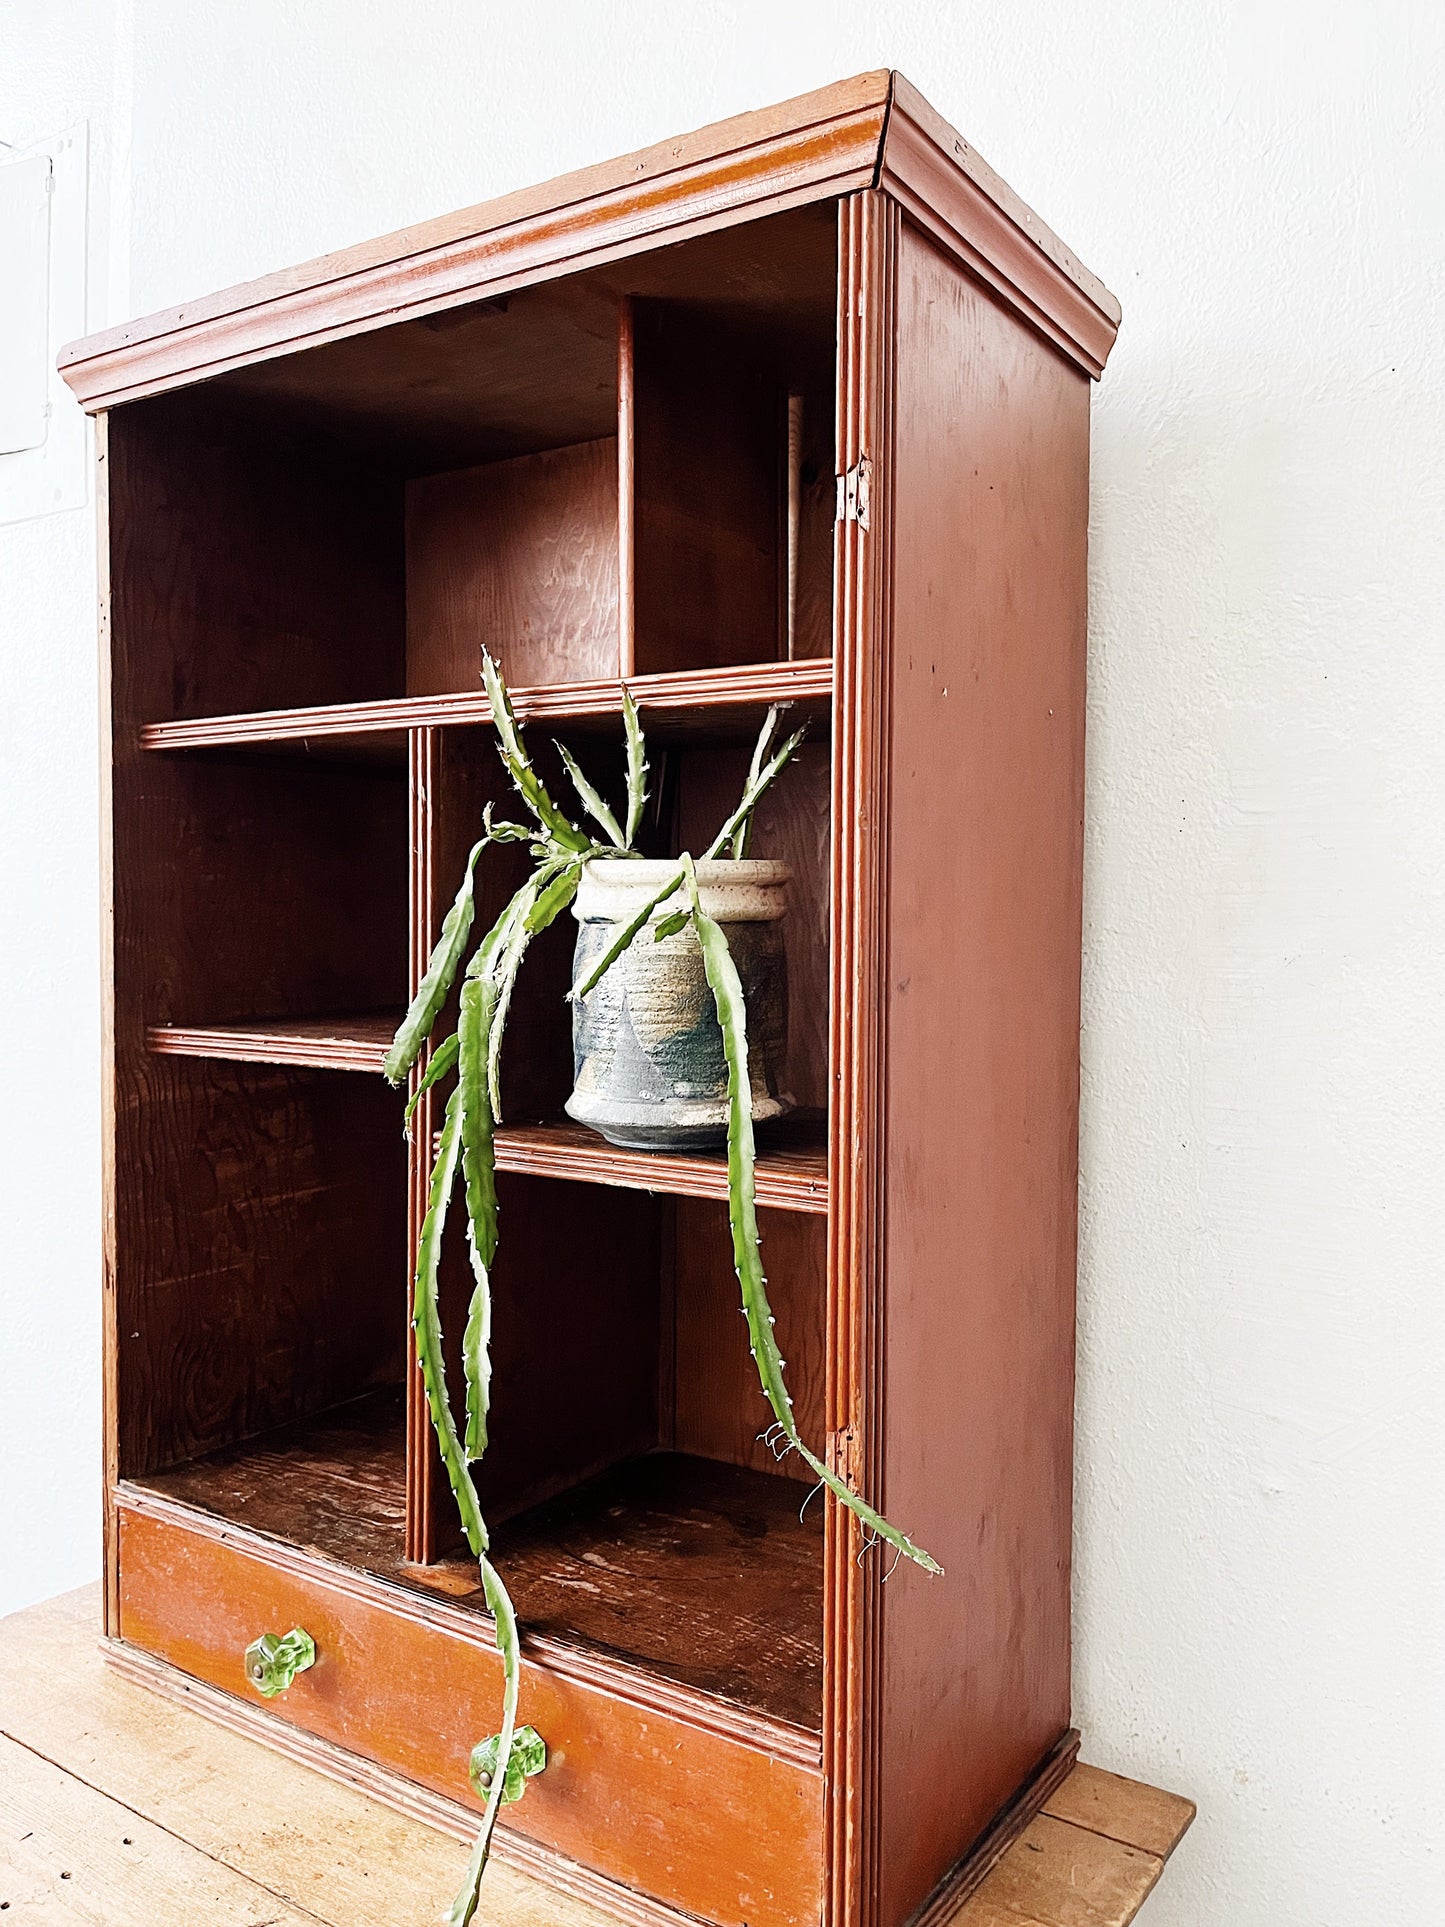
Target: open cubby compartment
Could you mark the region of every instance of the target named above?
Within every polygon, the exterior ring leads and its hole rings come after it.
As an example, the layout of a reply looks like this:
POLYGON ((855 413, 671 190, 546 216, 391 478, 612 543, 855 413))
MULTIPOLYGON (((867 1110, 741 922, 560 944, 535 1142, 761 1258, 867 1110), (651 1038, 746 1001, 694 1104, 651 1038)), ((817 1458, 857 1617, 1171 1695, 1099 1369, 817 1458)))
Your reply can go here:
MULTIPOLYGON (((800 1113, 791 1130, 824 1141, 828 1098, 831 753, 827 715, 811 718, 807 738, 756 812, 751 855, 785 861, 792 872, 784 937, 789 980, 788 1041, 782 1086, 800 1113)), ((700 711, 649 733, 649 804, 639 841, 645 855, 663 857, 687 849, 701 855, 741 795, 762 710, 715 715, 700 711)), ((571 1008, 566 1001, 577 925, 568 914, 532 941, 514 991, 502 1057, 503 1123, 512 1126, 559 1120, 572 1086, 571 1008)), ((455 891, 488 801, 505 817, 520 812, 487 729, 454 728, 429 731, 428 763, 423 773, 426 945, 433 941, 455 891)), ((551 738, 564 743, 616 813, 625 816, 621 722, 526 730, 528 746, 545 781, 580 816, 551 738)), ((526 874, 528 859, 515 845, 486 850, 475 875, 476 929, 488 928, 526 874)))
MULTIPOLYGON (((504 1174, 498 1179, 500 1241, 493 1271, 492 1386, 488 1449, 476 1472, 494 1549, 528 1638, 582 1646, 813 1731, 821 1723, 822 1505, 803 1507, 810 1477, 795 1457, 776 1458, 762 1438, 771 1420, 749 1352, 724 1203, 504 1174), (755 1627, 766 1620, 777 1632, 760 1660, 755 1627)), ((824 1438, 826 1218, 766 1209, 759 1218, 779 1334, 802 1428, 815 1445, 824 1438)), ((460 1226, 442 1258, 443 1319, 450 1336, 449 1382, 460 1409, 460 1340, 473 1283, 460 1226)), ((482 1604, 443 1486, 438 1500, 446 1516, 436 1563, 412 1579, 482 1604)))
POLYGON ((793 211, 617 263, 254 364, 115 411, 109 453, 127 528, 143 530, 151 550, 116 588, 157 629, 136 709, 144 723, 478 692, 484 644, 517 689, 827 655, 831 652, 837 228, 831 208, 793 211))
POLYGON ((408 789, 404 766, 204 752, 144 756, 132 768, 132 821, 139 833, 118 889, 122 940, 135 946, 135 988, 152 1047, 206 1049, 206 1031, 217 1031, 218 1054, 230 1055, 224 1037, 312 1030, 384 1035, 405 1006, 408 992, 408 789))
MULTIPOLYGON (((118 1053, 118 1131, 126 1157, 116 1198, 117 1234, 128 1257, 117 1282, 118 1473, 142 1481, 244 1441, 263 1453, 265 1435, 381 1388, 400 1387, 405 1370, 406 1157, 391 1096, 379 1082, 329 1071, 118 1053)), ((271 1461, 278 1503, 291 1477, 283 1455, 271 1461)))

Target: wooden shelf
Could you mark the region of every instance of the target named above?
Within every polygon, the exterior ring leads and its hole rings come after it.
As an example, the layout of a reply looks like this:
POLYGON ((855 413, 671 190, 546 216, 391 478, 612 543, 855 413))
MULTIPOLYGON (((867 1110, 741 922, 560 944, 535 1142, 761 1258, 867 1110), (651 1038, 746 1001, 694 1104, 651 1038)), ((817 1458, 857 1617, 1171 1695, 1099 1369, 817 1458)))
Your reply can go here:
MULTIPOLYGON (((493 1555, 504 1570, 530 1648, 578 1647, 727 1702, 741 1711, 816 1736, 822 1722, 822 1505, 799 1511, 807 1488, 793 1479, 673 1453, 652 1453, 626 1462, 494 1528, 493 1555)), ((459 1551, 426 1568, 404 1559, 405 1413, 401 1392, 384 1391, 135 1482, 141 1488, 205 1514, 484 1614, 476 1562, 459 1551)))
POLYGON ((322 1069, 355 1070, 379 1073, 401 1017, 399 1012, 309 1019, 279 1019, 221 1026, 149 1026, 146 1035, 148 1048, 154 1053, 236 1061, 296 1065, 322 1069))
MULTIPOLYGON (((722 1150, 685 1153, 626 1150, 611 1145, 584 1126, 566 1120, 500 1129, 495 1140, 498 1170, 675 1195, 727 1200, 728 1190, 726 1153, 722 1150)), ((756 1166, 756 1195, 759 1206, 822 1214, 828 1211, 826 1124, 820 1113, 804 1113, 762 1130, 756 1166)))
MULTIPOLYGON (((727 1157, 722 1150, 678 1153, 618 1149, 584 1126, 565 1119, 502 1127, 496 1134, 496 1167, 501 1171, 674 1195, 727 1200, 727 1157)), ((225 1026, 151 1026, 147 1032, 148 1048, 159 1054, 379 1073, 401 1017, 401 1013, 277 1021, 225 1026)), ((756 1169, 756 1195, 759 1206, 826 1215, 829 1200, 825 1116, 805 1110, 761 1130, 756 1169)))
MULTIPOLYGON (((168 751, 290 744, 301 748, 357 738, 399 745, 405 731, 416 728, 487 724, 491 719, 490 704, 481 688, 474 692, 213 716, 142 725, 139 740, 145 750, 168 751)), ((702 730, 724 733, 732 726, 748 732, 747 712, 775 702, 795 704, 821 719, 832 697, 833 664, 829 657, 635 677, 627 683, 654 735, 702 730)), ((621 716, 622 683, 614 679, 518 688, 512 692, 514 708, 522 723, 609 723, 621 716)))

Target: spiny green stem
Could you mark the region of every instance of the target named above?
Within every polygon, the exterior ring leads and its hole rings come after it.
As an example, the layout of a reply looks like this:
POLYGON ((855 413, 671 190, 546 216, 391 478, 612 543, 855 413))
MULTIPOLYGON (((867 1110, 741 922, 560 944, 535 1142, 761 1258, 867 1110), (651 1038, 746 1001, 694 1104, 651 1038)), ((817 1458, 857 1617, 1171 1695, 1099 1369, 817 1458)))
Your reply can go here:
POLYGON ((465 1457, 469 1462, 479 1460, 486 1450, 490 1383, 491 1296, 490 1273, 497 1245, 497 1200, 495 1184, 492 1111, 487 1070, 489 1042, 498 1002, 496 985, 487 978, 467 978, 461 991, 458 1030, 459 1046, 457 1094, 461 1101, 461 1155, 468 1224, 468 1241, 474 1281, 463 1341, 465 1392, 465 1457))
POLYGON ((622 692, 622 703, 627 755, 627 816, 624 848, 633 850, 647 798, 648 765, 643 734, 636 703, 625 686, 622 692))
POLYGON ((413 1116, 423 1097, 456 1063, 458 1052, 458 1038, 454 1032, 435 1048, 429 1059, 426 1070, 408 1101, 404 1113, 404 1129, 408 1135, 413 1116))
POLYGON ((564 745, 555 741, 555 746, 584 808, 602 830, 614 848, 620 852, 627 850, 627 842, 611 810, 564 745))
POLYGON ((479 1561, 484 1596, 495 1623, 497 1647, 502 1656, 504 1671, 503 1717, 498 1738, 498 1770, 494 1772, 484 1814, 461 1887, 448 1917, 448 1927, 471 1927, 479 1904, 481 1881, 487 1865, 493 1833, 506 1784, 506 1767, 512 1751, 520 1691, 520 1647, 515 1611, 504 1584, 484 1554, 479 1561))
MULTIPOLYGON (((773 705, 768 710, 754 747, 744 788, 744 796, 759 779, 767 749, 777 725, 781 710, 779 705, 773 705)), ((731 857, 735 860, 747 860, 752 828, 752 817, 750 812, 738 826, 732 837, 731 857)))
POLYGON ((792 1400, 788 1392, 761 1260, 755 1196, 755 1150, 743 987, 722 928, 703 912, 692 858, 682 859, 693 922, 722 1032, 728 1075, 729 1214, 735 1262, 752 1349, 763 1391, 781 1431, 830 1491, 874 1533, 931 1573, 942 1570, 934 1560, 857 1495, 803 1443, 796 1422, 792 1400))
POLYGON ((488 1536, 447 1392, 440 1315, 438 1276, 444 1226, 459 1161, 463 1098, 460 1084, 453 1088, 447 1106, 430 1182, 428 1206, 418 1244, 413 1315, 417 1354, 440 1454, 459 1509, 463 1529, 474 1556, 481 1557, 488 1547, 488 1536))
POLYGON ((463 879, 454 901, 443 922, 441 934, 429 961, 427 970, 387 1054, 383 1068, 388 1081, 397 1086, 404 1080, 421 1050, 446 999, 471 930, 474 912, 474 874, 476 863, 489 838, 485 836, 471 847, 463 879))
POLYGON ((759 801, 788 762, 803 739, 805 731, 800 729, 787 738, 758 774, 749 780, 737 807, 721 828, 704 854, 703 861, 713 860, 749 821, 759 801))
POLYGON ((684 873, 680 867, 655 895, 642 906, 612 940, 598 961, 568 992, 568 1002, 574 1002, 587 995, 631 944, 656 909, 682 885, 684 873))
POLYGON ((530 761, 518 729, 505 684, 490 654, 483 651, 483 676, 498 738, 499 754, 516 789, 549 838, 563 849, 580 852, 590 847, 590 839, 575 827, 553 801, 530 761))

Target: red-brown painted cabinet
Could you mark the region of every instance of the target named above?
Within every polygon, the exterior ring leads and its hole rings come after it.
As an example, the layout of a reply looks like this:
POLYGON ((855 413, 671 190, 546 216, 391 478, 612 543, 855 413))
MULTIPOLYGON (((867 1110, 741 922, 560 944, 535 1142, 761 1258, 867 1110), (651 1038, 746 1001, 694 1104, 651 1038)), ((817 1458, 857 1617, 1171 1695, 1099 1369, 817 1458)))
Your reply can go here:
MULTIPOLYGON (((474 1821, 466 1755, 497 1723, 500 1663, 433 1451, 408 1341, 409 1271, 435 1117, 407 1139, 379 1067, 487 802, 503 795, 478 669, 484 643, 498 656, 536 741, 559 738, 604 785, 617 762, 622 682, 639 701, 654 756, 653 853, 695 846, 734 793, 764 708, 786 701, 809 737, 758 823, 756 849, 790 863, 788 1083, 799 1109, 758 1161, 764 1249, 803 1431, 947 1568, 941 1579, 861 1551, 855 1526, 769 1453, 731 1266, 722 1157, 619 1152, 569 1122, 568 933, 551 931, 521 981, 504 1071, 493 1427, 482 1493, 525 1632, 524 1716, 545 1734, 551 1762, 504 1822, 500 1853, 638 1923, 696 1917, 726 1927, 888 1927, 941 1918, 1069 1761, 1069 1582, 1089 392, 1118 325, 1115 302, 899 76, 879 72, 80 343, 62 365, 99 427, 108 734, 107 1641, 118 1665, 458 1832, 474 1821), (317 1661, 272 1699, 253 1690, 244 1648, 296 1625, 313 1635, 317 1661)), ((459 1237, 443 1278, 451 1324, 467 1287, 459 1237)), ((484 873, 482 914, 511 886, 504 855, 484 873)))

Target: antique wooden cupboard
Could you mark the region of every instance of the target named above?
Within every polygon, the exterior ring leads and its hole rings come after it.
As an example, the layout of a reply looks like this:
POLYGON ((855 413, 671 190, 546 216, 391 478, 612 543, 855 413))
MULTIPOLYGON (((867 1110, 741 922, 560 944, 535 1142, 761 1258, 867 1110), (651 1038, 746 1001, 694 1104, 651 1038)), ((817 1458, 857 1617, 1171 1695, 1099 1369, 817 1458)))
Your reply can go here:
MULTIPOLYGON (((98 422, 108 740, 106 1639, 117 1666, 445 1827, 469 1830, 468 1750, 497 1725, 501 1675, 471 1565, 462 1557, 408 1350, 409 1258, 431 1129, 407 1144, 379 1063, 488 799, 503 795, 478 674, 482 643, 499 655, 535 741, 562 737, 603 787, 616 783, 620 680, 629 681, 654 741, 653 851, 696 845, 734 787, 764 705, 789 701, 811 735, 760 824, 757 849, 792 863, 790 1082, 803 1109, 759 1162, 765 1251, 804 1431, 947 1567, 943 1579, 861 1553, 854 1524, 769 1456, 731 1270, 721 1156, 619 1153, 566 1121, 568 931, 554 930, 524 978, 507 1057, 493 1440, 482 1487, 527 1640, 523 1714, 550 1742, 550 1767, 506 1818, 500 1853, 639 1924, 695 1917, 727 1927, 895 1927, 944 1915, 1070 1760, 1069 1593, 1088 408, 1119 319, 1115 301, 900 77, 883 71, 95 337, 65 352, 65 376, 98 422), (251 1691, 241 1656, 257 1633, 308 1629, 318 1661, 269 1702, 251 1691)), ((484 872, 487 903, 510 886, 502 858, 484 872)), ((450 1322, 466 1279, 454 1238, 450 1322)))

